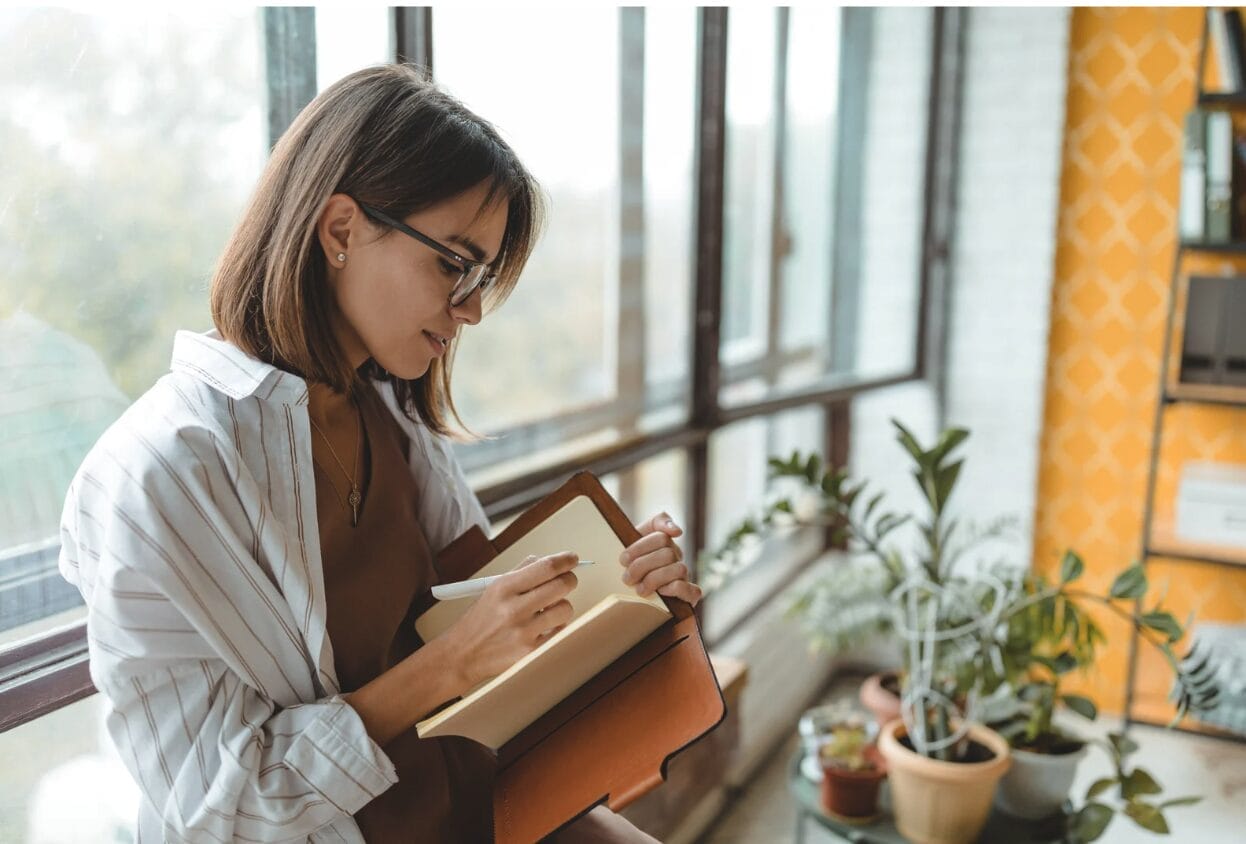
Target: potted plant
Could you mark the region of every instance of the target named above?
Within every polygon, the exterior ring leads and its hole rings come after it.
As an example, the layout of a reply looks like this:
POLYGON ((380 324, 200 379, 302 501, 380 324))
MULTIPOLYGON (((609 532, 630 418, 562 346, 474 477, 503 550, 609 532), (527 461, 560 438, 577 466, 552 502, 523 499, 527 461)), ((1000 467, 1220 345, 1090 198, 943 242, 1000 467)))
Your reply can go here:
POLYGON ((998 608, 983 604, 977 592, 981 584, 954 576, 956 521, 948 519, 946 506, 962 464, 951 457, 968 432, 948 430, 931 449, 922 449, 908 431, 895 422, 900 441, 910 455, 926 507, 919 519, 882 511, 883 493, 865 499, 863 483, 851 483, 843 470, 822 470, 820 457, 795 454, 788 460, 770 460, 771 477, 803 485, 802 494, 773 499, 760 515, 741 524, 705 562, 713 583, 730 575, 757 538, 789 523, 825 523, 863 552, 869 563, 839 570, 799 598, 793 610, 814 620, 815 642, 834 646, 846 639, 887 631, 898 633, 906 646, 901 718, 883 726, 878 746, 887 763, 899 831, 918 843, 973 840, 986 822, 995 785, 1009 764, 1009 746, 1002 737, 973 720, 980 683, 974 671, 966 669, 966 658, 983 629, 994 626, 998 608), (886 538, 912 519, 922 536, 915 553, 906 558, 886 538), (815 620, 833 617, 834 623, 824 627, 815 620))
MULTIPOLYGON (((757 555, 759 540, 787 525, 831 525, 856 553, 851 564, 837 569, 799 594, 791 610, 804 620, 816 646, 835 647, 873 635, 892 632, 902 639, 905 655, 901 718, 883 727, 878 745, 888 764, 897 823, 902 835, 921 843, 973 840, 987 821, 995 785, 1011 764, 1011 745, 1002 735, 978 723, 983 697, 1020 676, 1020 661, 1006 665, 1004 655, 1021 653, 1016 640, 1007 636, 1034 613, 1044 614, 1069 603, 1081 559, 1067 558, 1061 582, 1053 587, 987 570, 965 575, 957 564, 972 546, 1007 527, 1003 519, 963 539, 965 530, 946 508, 964 462, 953 455, 969 434, 963 429, 946 430, 932 447, 926 449, 894 419, 899 441, 910 458, 924 504, 920 514, 900 515, 882 509, 883 493, 866 497, 864 482, 851 483, 843 470, 824 469, 818 455, 770 459, 771 480, 788 488, 728 534, 723 546, 703 556, 704 582, 712 589, 757 555), (919 540, 913 553, 904 556, 888 538, 908 522, 916 528, 919 540)), ((1165 653, 1178 676, 1183 707, 1209 700, 1193 684, 1171 647, 1181 634, 1172 616, 1158 609, 1131 616, 1140 629, 1159 632, 1165 639, 1154 643, 1165 653)), ((1141 567, 1135 565, 1117 578, 1107 602, 1139 598, 1147 589, 1141 567)), ((1032 649, 1030 663, 1048 660, 1062 669, 1076 658, 1032 649)), ((1083 643, 1103 634, 1084 623, 1073 636, 1083 643)), ((1060 615, 1060 623, 1070 629, 1069 615, 1060 615)))
POLYGON ((860 702, 874 716, 879 728, 901 716, 901 672, 897 670, 888 670, 875 673, 866 678, 859 691, 860 702))
MULTIPOLYGON (((1058 813, 1064 807, 1080 761, 1086 756, 1089 743, 1055 725, 1054 714, 1059 706, 1094 721, 1099 709, 1091 698, 1062 692, 1061 684, 1071 671, 1093 666, 1097 648, 1106 638, 1085 609, 1089 604, 1100 604, 1139 631, 1141 640, 1161 651, 1175 675, 1180 717, 1187 709, 1208 710, 1216 704, 1218 693, 1206 656, 1178 662, 1171 647, 1184 636, 1184 628, 1159 603, 1142 613, 1130 605, 1145 596, 1149 588, 1144 570, 1136 565, 1120 573, 1104 596, 1075 586, 1085 568, 1082 560, 1074 551, 1065 552, 1058 583, 1051 583, 1030 572, 1023 577, 998 646, 1006 677, 999 690, 1013 705, 990 725, 1007 738, 1013 747, 1014 764, 1000 784, 995 801, 1004 811, 1033 820, 1058 813)), ((1103 746, 1111 753, 1120 778, 1122 800, 1131 801, 1161 793, 1154 779, 1142 769, 1128 775, 1121 773, 1122 749, 1135 746, 1119 736, 1103 746)), ((1144 803, 1132 808, 1130 814, 1149 830, 1152 816, 1144 803)), ((1082 840, 1077 832, 1092 828, 1080 814, 1071 817, 1070 838, 1082 840)), ((1190 801, 1184 798, 1165 805, 1180 805, 1190 801)))
POLYGON ((886 775, 886 765, 876 745, 871 740, 864 724, 843 723, 835 726, 819 752, 823 775, 821 785, 821 798, 824 809, 831 814, 847 820, 865 822, 877 816, 879 788, 886 775))

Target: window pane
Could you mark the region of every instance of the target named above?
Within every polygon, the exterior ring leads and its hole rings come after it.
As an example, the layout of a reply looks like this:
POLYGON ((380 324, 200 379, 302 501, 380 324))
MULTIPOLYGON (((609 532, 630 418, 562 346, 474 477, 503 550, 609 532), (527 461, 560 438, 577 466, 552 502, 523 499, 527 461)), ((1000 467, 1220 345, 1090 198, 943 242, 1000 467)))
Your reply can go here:
POLYGON ((915 366, 929 74, 931 17, 928 9, 852 9, 801 7, 787 12, 783 126, 775 109, 776 28, 784 25, 783 13, 770 9, 732 9, 729 18, 722 346, 724 403, 762 398, 778 389, 821 381, 832 372, 861 378, 906 374, 915 366), (759 389, 735 390, 730 383, 761 378, 759 389))
POLYGON ((865 377, 911 372, 916 363, 916 329, 919 303, 925 162, 931 52, 932 12, 927 8, 895 8, 875 9, 868 88, 863 167, 864 179, 861 243, 860 311, 855 324, 856 356, 852 372, 865 377))
POLYGON ((460 457, 476 483, 513 476, 536 465, 686 420, 693 266, 692 235, 696 9, 566 9, 558 34, 525 12, 493 9, 490 28, 481 32, 475 15, 447 7, 434 14, 434 52, 437 81, 497 127, 542 184, 550 203, 545 233, 508 303, 465 333, 456 361, 455 398, 466 423, 485 434, 504 432, 504 437, 460 449, 460 457), (636 67, 643 51, 644 74, 620 75, 620 64, 636 67), (524 66, 524 74, 498 75, 496 66, 524 66), (576 31, 576 39, 566 40, 559 32, 576 31))
POLYGON ((128 771, 124 768, 104 727, 102 699, 95 694, 0 735, 0 800, 0 841, 39 844, 111 844, 133 841, 140 795, 128 771))
POLYGON ((678 419, 686 418, 685 404, 690 360, 690 315, 694 277, 694 222, 693 218, 694 148, 696 129, 696 66, 697 12, 696 8, 652 7, 645 9, 645 71, 644 146, 646 378, 652 404, 680 403, 678 419))
POLYGON ((447 5, 436 10, 433 29, 435 70, 438 81, 484 118, 494 123, 541 183, 550 200, 546 231, 517 288, 505 306, 465 333, 456 361, 456 400, 468 423, 491 429, 529 421, 613 397, 615 390, 614 356, 618 318, 616 297, 618 221, 618 10, 569 7, 560 11, 557 30, 525 9, 500 6, 489 9, 489 27, 480 27, 480 11, 447 5))
POLYGON ((385 6, 368 6, 364 4, 317 6, 314 12, 316 52, 317 91, 322 91, 344 76, 368 66, 391 61, 390 35, 392 10, 385 6))
POLYGON ((764 356, 768 332, 769 280, 771 276, 775 123, 774 118, 774 85, 776 10, 765 8, 731 8, 728 18, 726 101, 726 150, 724 196, 724 234, 721 354, 724 365, 764 356))
MULTIPOLYGON (((782 328, 779 345, 784 352, 800 354, 800 358, 823 364, 829 352, 833 233, 834 168, 836 151, 836 116, 839 81, 840 8, 829 6, 801 6, 790 11, 786 104, 787 122, 784 152, 784 217, 789 246, 782 262, 782 328)), ((812 376, 820 374, 821 366, 815 366, 812 376)))
MULTIPOLYGON (((710 480, 707 519, 707 538, 710 549, 720 547, 730 528, 762 507, 766 495, 767 459, 772 456, 789 456, 794 449, 824 455, 824 409, 816 406, 793 410, 767 417, 744 420, 716 431, 710 438, 709 457, 710 480)), ((810 529, 780 538, 765 545, 766 553, 758 556, 756 561, 708 596, 703 617, 707 639, 714 640, 738 619, 752 611, 767 591, 786 579, 794 568, 822 548, 821 530, 810 529)))
POLYGON ((55 568, 59 518, 67 485, 88 448, 129 403, 168 368, 174 330, 210 328, 206 291, 208 276, 264 161, 263 88, 259 59, 259 23, 255 10, 201 9, 193 16, 113 9, 98 14, 45 8, 0 12, 0 97, 6 105, 0 131, 0 247, 8 261, 0 279, 0 345, 6 350, 0 376, 0 576, 0 644, 64 622, 64 616, 38 621, 78 604, 76 592, 61 580, 55 568))

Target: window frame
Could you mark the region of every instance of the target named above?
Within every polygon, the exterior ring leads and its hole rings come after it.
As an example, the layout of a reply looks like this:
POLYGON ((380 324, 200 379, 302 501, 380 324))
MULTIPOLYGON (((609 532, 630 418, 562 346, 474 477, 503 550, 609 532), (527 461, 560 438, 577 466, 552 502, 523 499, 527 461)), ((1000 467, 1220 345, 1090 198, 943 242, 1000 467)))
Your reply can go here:
MULTIPOLYGON (((694 216, 694 277, 689 378, 692 388, 687 421, 648 432, 634 432, 613 443, 484 486, 476 491, 491 520, 507 518, 543 497, 575 472, 618 473, 626 496, 632 470, 643 460, 680 448, 686 458, 686 558, 695 579, 695 552, 706 546, 706 511, 709 494, 709 439, 713 433, 735 422, 815 405, 825 409, 824 453, 839 466, 849 457, 851 402, 857 396, 910 382, 941 382, 945 324, 941 316, 947 289, 957 170, 964 39, 968 11, 931 9, 931 54, 922 217, 921 222, 916 358, 911 370, 886 377, 862 378, 833 372, 816 381, 773 393, 758 401, 723 406, 719 387, 743 377, 775 370, 773 354, 724 368, 720 355, 728 8, 707 7, 698 9, 694 216)), ((95 693, 89 674, 85 620, 0 649, 0 734, 95 693)), ((263 8, 270 146, 315 92, 314 9, 263 8), (301 43, 299 51, 285 49, 296 30, 301 43)), ((680 383, 643 390, 643 351, 638 359, 643 399, 615 399, 500 432, 526 451, 534 445, 567 440, 623 418, 634 421, 666 396, 679 393, 680 383)), ((620 127, 621 174, 634 182, 643 173, 643 122, 643 76, 627 81, 644 56, 644 9, 622 9, 620 62, 641 60, 621 76, 621 110, 630 117, 620 127)), ((395 58, 432 65, 432 10, 425 6, 391 9, 391 51, 395 58)), ((640 255, 620 256, 620 285, 643 284, 643 239, 636 239, 641 209, 620 204, 620 235, 640 245, 640 255)), ((830 530, 824 532, 819 552, 796 566, 717 638, 726 639, 760 606, 772 600, 830 547, 830 530)), ((780 65, 774 92, 780 110, 785 100, 787 9, 776 9, 779 20, 776 60, 780 65)), ((777 293, 775 248, 781 235, 780 202, 772 203, 771 292, 777 293)), ((482 443, 465 462, 469 468, 503 459, 506 451, 482 443)), ((619 330, 619 344, 644 344, 644 316, 619 330)), ((844 9, 845 27, 868 25, 872 9, 844 9)), ((619 355, 619 384, 636 382, 635 363, 619 355)), ((775 150, 775 201, 780 197, 784 150, 780 143, 775 150)), ((833 312, 830 316, 833 326, 844 331, 843 315, 833 312)), ((844 269, 836 257, 831 273, 844 269)))

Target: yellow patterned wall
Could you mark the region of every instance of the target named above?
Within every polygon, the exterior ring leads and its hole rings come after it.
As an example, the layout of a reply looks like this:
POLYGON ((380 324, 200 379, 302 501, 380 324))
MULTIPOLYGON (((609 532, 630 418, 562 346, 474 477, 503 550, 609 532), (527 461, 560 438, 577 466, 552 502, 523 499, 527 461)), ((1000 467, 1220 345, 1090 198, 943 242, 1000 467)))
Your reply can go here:
MULTIPOLYGON (((1087 584, 1105 591, 1115 573, 1139 556, 1148 465, 1175 248, 1183 117, 1193 102, 1203 9, 1077 9, 1071 18, 1068 90, 1035 537, 1035 566, 1051 573, 1065 547, 1076 547, 1087 560, 1087 584)), ((1182 405, 1166 410, 1156 518, 1170 521, 1180 465, 1191 458, 1246 463, 1246 411, 1182 405)), ((1183 621, 1191 609, 1203 620, 1246 621, 1246 570, 1154 559, 1149 569, 1154 594, 1166 588, 1166 601, 1183 621)), ((1100 620, 1111 640, 1100 666, 1081 681, 1107 712, 1123 710, 1128 646, 1127 630, 1109 615, 1100 620)), ((1146 653, 1139 664, 1144 714, 1163 716, 1170 682, 1158 660, 1146 653)), ((1198 256, 1185 262, 1184 272, 1246 272, 1246 265, 1198 256)))

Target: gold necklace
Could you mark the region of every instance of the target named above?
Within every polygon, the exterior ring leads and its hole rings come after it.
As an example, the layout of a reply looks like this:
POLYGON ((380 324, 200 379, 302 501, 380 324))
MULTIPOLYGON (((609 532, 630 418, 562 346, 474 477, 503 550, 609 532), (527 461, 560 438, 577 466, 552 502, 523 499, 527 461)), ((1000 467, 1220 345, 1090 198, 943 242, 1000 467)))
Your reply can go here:
POLYGON ((361 495, 356 481, 358 466, 362 425, 362 414, 360 410, 358 422, 354 460, 354 471, 347 473, 344 466, 338 457, 328 437, 315 421, 309 413, 309 421, 325 442, 329 449, 332 456, 348 479, 351 486, 350 492, 347 499, 350 505, 352 513, 352 526, 357 526, 358 516, 358 507, 361 502, 361 495))

